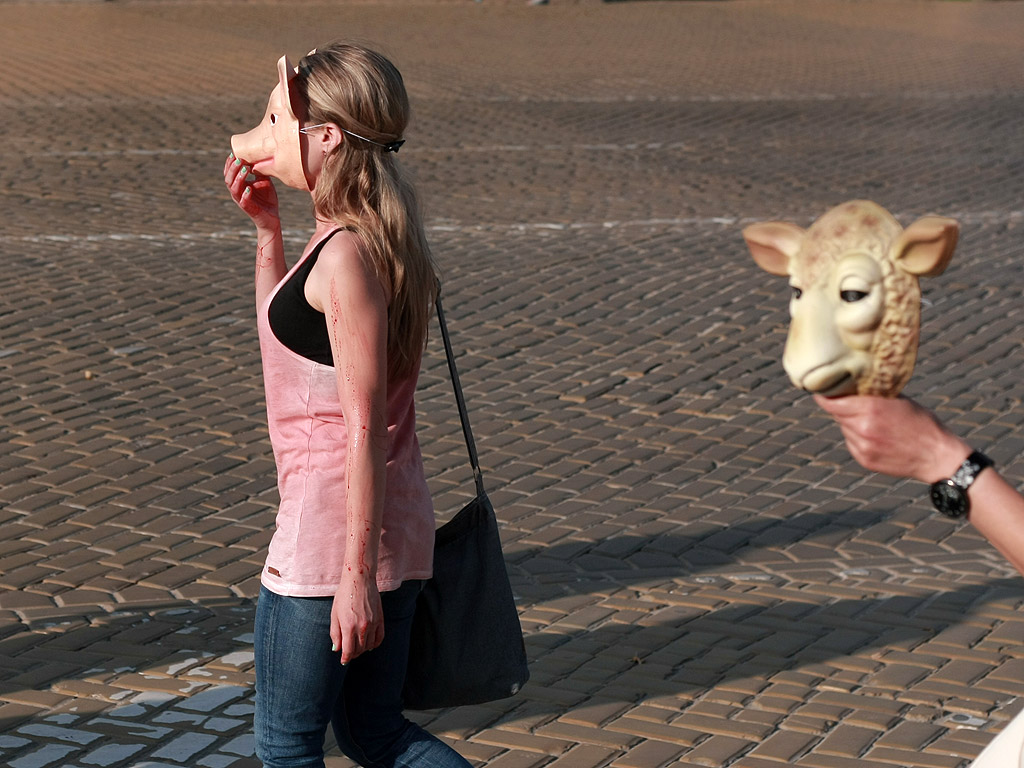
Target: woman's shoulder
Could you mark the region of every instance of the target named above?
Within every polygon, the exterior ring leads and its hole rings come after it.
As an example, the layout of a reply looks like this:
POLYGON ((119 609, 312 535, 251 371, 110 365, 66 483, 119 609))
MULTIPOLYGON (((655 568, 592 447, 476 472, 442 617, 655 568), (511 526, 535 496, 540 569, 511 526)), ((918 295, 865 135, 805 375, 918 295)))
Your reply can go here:
POLYGON ((312 305, 323 311, 322 306, 326 305, 330 292, 363 294, 368 297, 376 294, 383 295, 383 288, 369 259, 365 254, 359 234, 349 229, 341 229, 332 234, 324 243, 307 279, 306 288, 307 298, 312 305))
POLYGON ((325 260, 331 267, 344 266, 352 261, 354 266, 358 266, 357 262, 362 260, 362 241, 360 235, 353 229, 346 227, 339 227, 326 235, 320 240, 318 263, 325 260))

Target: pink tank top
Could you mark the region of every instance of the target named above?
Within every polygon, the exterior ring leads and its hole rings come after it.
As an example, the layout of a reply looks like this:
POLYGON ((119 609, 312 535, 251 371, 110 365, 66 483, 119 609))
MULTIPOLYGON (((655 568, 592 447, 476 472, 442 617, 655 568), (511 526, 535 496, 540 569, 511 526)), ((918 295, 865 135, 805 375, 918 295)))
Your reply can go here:
MULTIPOLYGON (((269 431, 277 465, 280 500, 275 529, 261 578, 262 584, 277 594, 302 597, 333 596, 341 580, 346 540, 346 467, 347 435, 338 394, 334 368, 305 358, 282 344, 271 330, 268 314, 271 302, 292 275, 313 255, 319 253, 319 246, 300 259, 258 309, 258 327, 262 356, 269 431)), ((386 488, 377 575, 378 588, 381 592, 396 589, 403 581, 431 577, 435 520, 415 428, 414 394, 418 377, 416 373, 403 380, 388 380, 387 413, 389 439, 386 457, 386 488)))

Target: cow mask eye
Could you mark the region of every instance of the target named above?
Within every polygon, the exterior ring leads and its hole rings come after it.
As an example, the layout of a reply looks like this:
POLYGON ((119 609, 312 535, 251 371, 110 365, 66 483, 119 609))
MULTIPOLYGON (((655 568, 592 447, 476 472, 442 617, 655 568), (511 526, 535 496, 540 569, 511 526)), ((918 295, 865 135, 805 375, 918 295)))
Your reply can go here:
POLYGON ((860 301, 868 296, 868 292, 857 290, 842 290, 840 293, 840 297, 844 302, 851 303, 860 301))
POLYGON ((802 289, 792 285, 791 290, 791 295, 792 299, 797 300, 801 298, 802 294, 802 289))

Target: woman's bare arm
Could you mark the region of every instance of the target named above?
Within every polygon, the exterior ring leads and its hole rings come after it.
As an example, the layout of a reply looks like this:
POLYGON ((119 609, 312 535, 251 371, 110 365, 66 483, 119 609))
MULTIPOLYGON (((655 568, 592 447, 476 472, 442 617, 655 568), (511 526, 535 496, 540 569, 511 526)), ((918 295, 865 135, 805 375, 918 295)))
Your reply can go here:
POLYGON ((251 173, 249 165, 230 154, 224 165, 224 180, 232 199, 252 220, 257 230, 257 246, 255 270, 255 293, 257 307, 261 304, 287 272, 285 260, 277 194, 272 181, 269 177, 251 173))
POLYGON ((387 386, 387 304, 384 291, 373 270, 360 253, 358 237, 349 232, 340 232, 327 242, 309 276, 304 290, 311 305, 325 313, 336 371, 338 392, 347 433, 346 467, 347 497, 344 513, 347 533, 344 574, 335 596, 332 617, 331 636, 344 664, 383 641, 384 625, 376 579, 386 478, 385 467, 388 436, 386 412, 387 386))

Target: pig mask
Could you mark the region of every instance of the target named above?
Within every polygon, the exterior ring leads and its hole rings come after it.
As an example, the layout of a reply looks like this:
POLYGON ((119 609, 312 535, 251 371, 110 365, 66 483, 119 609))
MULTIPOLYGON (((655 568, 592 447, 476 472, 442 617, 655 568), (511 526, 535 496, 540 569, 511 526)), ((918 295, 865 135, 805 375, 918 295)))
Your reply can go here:
POLYGON ((300 142, 300 119, 305 117, 303 106, 290 86, 296 74, 287 58, 282 56, 277 65, 279 81, 271 93, 266 112, 261 123, 249 132, 232 136, 231 145, 235 157, 251 164, 253 172, 275 177, 290 187, 305 190, 311 189, 305 170, 300 142))
POLYGON ((891 214, 871 201, 850 201, 830 210, 807 230, 785 222, 758 223, 744 228, 743 235, 754 259, 761 268, 774 275, 789 275, 792 292, 790 304, 791 322, 782 362, 793 383, 806 391, 831 396, 857 393, 896 397, 910 377, 916 360, 920 319, 920 277, 941 275, 952 257, 959 231, 956 220, 931 216, 918 219, 904 231, 891 214))

